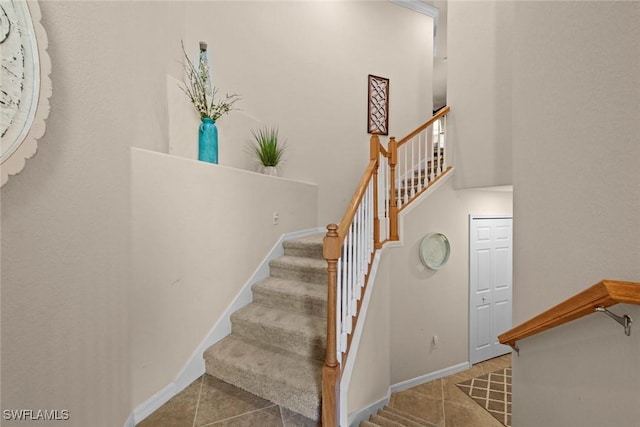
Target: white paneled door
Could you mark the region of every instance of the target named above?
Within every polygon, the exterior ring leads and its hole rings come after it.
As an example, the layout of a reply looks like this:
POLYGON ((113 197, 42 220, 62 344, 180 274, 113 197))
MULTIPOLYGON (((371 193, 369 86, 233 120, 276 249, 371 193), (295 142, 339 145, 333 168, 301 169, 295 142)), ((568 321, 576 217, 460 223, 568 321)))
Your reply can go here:
POLYGON ((503 216, 470 216, 470 235, 469 242, 470 260, 469 267, 470 293, 469 297, 470 319, 469 331, 470 345, 470 362, 473 364, 511 352, 510 347, 500 344, 497 337, 512 327, 512 218, 503 216))

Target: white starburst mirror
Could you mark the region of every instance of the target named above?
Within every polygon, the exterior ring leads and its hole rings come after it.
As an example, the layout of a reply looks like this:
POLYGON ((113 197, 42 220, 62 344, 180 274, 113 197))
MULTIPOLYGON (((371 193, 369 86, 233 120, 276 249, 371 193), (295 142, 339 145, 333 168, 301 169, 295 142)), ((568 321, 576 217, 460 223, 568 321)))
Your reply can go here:
POLYGON ((51 65, 46 49, 48 42, 46 33, 41 23, 41 15, 39 4, 34 0, 0 0, 0 51, 1 55, 0 80, 0 140, 1 144, 0 161, 1 185, 5 184, 10 176, 19 173, 24 167, 26 160, 34 155, 37 149, 37 141, 45 132, 45 120, 49 114, 49 99, 52 90, 50 77, 51 65))

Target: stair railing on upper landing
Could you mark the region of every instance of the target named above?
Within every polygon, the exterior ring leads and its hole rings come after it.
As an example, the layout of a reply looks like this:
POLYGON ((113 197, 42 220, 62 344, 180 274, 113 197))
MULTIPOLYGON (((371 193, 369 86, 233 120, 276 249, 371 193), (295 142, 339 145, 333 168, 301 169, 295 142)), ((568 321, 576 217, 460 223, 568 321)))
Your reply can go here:
POLYGON ((324 240, 323 253, 328 265, 327 334, 327 347, 322 376, 322 426, 333 427, 338 425, 340 418, 339 395, 341 368, 347 358, 351 343, 352 333, 358 320, 362 298, 366 290, 373 260, 376 252, 386 241, 398 241, 398 213, 413 201, 440 177, 452 169, 447 165, 446 116, 451 109, 447 106, 438 111, 432 118, 398 142, 391 136, 386 149, 380 142, 378 135, 372 135, 370 142, 370 161, 358 186, 339 224, 330 224, 324 240))

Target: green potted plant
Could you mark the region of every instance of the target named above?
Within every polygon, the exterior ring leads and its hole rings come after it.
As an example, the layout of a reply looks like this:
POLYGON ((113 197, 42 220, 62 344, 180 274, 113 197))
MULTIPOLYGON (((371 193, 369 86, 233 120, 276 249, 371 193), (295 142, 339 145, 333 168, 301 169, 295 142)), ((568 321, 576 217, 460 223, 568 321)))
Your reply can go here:
POLYGON ((253 136, 253 140, 251 146, 251 150, 255 155, 259 163, 262 167, 262 172, 268 175, 277 176, 277 167, 282 162, 284 153, 287 147, 285 142, 280 141, 277 127, 264 127, 257 130, 250 130, 253 136))

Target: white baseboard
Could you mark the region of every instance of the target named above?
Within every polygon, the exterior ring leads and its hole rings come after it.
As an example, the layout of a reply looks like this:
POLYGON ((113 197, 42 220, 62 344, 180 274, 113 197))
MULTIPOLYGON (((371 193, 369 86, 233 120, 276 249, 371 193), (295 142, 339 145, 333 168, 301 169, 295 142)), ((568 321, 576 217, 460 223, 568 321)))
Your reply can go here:
POLYGON ((470 368, 469 362, 462 363, 433 372, 395 384, 390 387, 390 393, 402 391, 446 376, 452 375, 470 368))
POLYGON ((133 419, 133 423, 138 423, 148 416, 206 372, 203 356, 204 351, 223 338, 231 333, 231 326, 230 317, 232 313, 252 302, 252 285, 258 281, 266 278, 270 275, 269 262, 273 259, 283 255, 284 251, 282 244, 285 240, 293 239, 307 235, 326 231, 325 227, 304 230, 283 234, 271 249, 225 311, 190 357, 173 381, 148 399, 137 406, 127 421, 126 427, 136 426, 134 424, 130 425, 128 420, 133 419))
POLYGON ((396 392, 402 391, 416 386, 425 383, 469 369, 470 365, 469 362, 465 362, 449 367, 398 383, 390 386, 385 397, 359 410, 354 412, 348 416, 348 422, 346 426, 353 427, 357 427, 363 420, 367 419, 388 403, 392 394, 396 392))
MULTIPOLYGON (((148 399, 136 407, 132 413, 134 425, 138 423, 147 417, 165 403, 179 392, 174 381, 156 393, 148 399)), ((129 422, 130 416, 127 422, 129 422)))
POLYGON ((124 427, 135 427, 135 423, 134 414, 132 411, 129 416, 125 422, 124 427))

